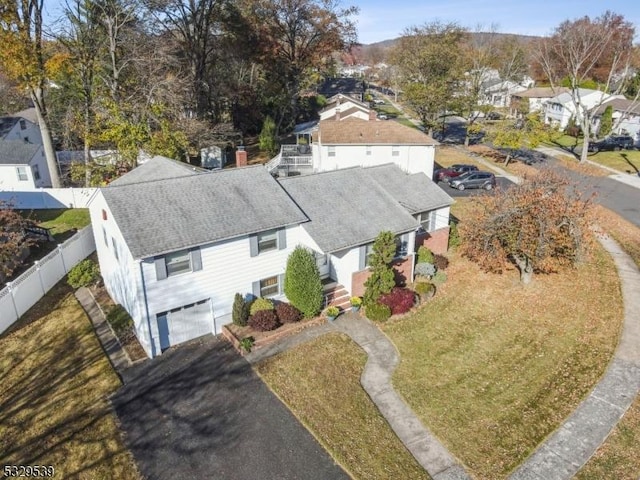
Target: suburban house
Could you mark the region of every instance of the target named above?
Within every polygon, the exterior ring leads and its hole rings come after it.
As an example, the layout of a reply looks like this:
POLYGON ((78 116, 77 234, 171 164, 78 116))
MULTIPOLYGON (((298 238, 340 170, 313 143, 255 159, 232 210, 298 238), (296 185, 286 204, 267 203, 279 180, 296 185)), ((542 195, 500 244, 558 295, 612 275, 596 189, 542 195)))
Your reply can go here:
POLYGON ((563 87, 535 87, 519 92, 511 94, 510 110, 512 115, 516 116, 521 112, 543 112, 546 103, 551 99, 562 93, 569 93, 570 89, 563 87))
POLYGON ((317 93, 329 98, 335 95, 340 94, 346 95, 359 100, 364 101, 365 85, 363 81, 355 78, 345 77, 339 77, 337 78, 331 78, 327 79, 318 86, 317 93))
POLYGON ((524 86, 516 82, 508 80, 498 80, 491 80, 482 86, 482 92, 480 97, 479 104, 484 105, 489 105, 498 108, 508 107, 511 103, 512 96, 516 95, 521 92, 527 90, 528 86, 524 86))
POLYGON ((395 266, 400 279, 412 280, 415 248, 420 244, 430 245, 435 252, 445 252, 448 239, 449 207, 454 201, 423 173, 408 173, 392 163, 368 168, 354 167, 307 175, 277 179, 261 165, 207 172, 161 157, 155 157, 99 191, 90 204, 91 221, 104 283, 112 298, 126 309, 134 320, 136 334, 149 357, 157 356, 166 348, 208 333, 220 333, 222 325, 230 323, 234 293, 283 299, 283 277, 288 256, 298 244, 313 251, 328 290, 342 289, 349 294, 361 294, 367 275, 367 256, 378 232, 389 229, 396 235, 398 248, 395 266))
POLYGON ((51 181, 44 151, 42 145, 24 142, 24 140, 0 140, 0 190, 15 190, 41 188, 51 186, 51 181))
POLYGON ((640 102, 616 97, 606 101, 595 110, 593 120, 594 131, 599 131, 601 118, 608 105, 612 107, 612 133, 620 135, 630 135, 634 140, 636 146, 640 144, 640 102))
POLYGON ((437 142, 423 132, 394 121, 379 121, 370 116, 368 120, 352 117, 345 119, 334 118, 320 121, 317 127, 299 133, 299 135, 308 135, 309 140, 305 140, 304 144, 282 145, 280 153, 266 165, 268 170, 281 176, 314 173, 356 166, 368 167, 392 162, 408 173, 424 173, 428 178, 432 178, 435 155, 435 149, 437 142))
POLYGON ((329 99, 327 104, 320 112, 320 120, 334 119, 341 120, 352 117, 358 118, 369 121, 372 111, 375 116, 375 111, 371 110, 367 104, 346 95, 338 94, 329 99))
MULTIPOLYGON (((564 92, 550 99, 545 103, 543 111, 545 123, 556 126, 561 129, 565 129, 572 117, 580 122, 583 112, 577 111, 570 92, 564 92)), ((612 96, 602 91, 586 89, 578 89, 578 94, 580 99, 581 107, 590 110, 612 97, 612 96)))
POLYGON ((14 141, 18 141, 42 145, 42 139, 39 127, 36 122, 29 119, 33 116, 29 114, 32 109, 24 110, 24 116, 21 116, 21 112, 13 116, 0 117, 0 140, 14 141))

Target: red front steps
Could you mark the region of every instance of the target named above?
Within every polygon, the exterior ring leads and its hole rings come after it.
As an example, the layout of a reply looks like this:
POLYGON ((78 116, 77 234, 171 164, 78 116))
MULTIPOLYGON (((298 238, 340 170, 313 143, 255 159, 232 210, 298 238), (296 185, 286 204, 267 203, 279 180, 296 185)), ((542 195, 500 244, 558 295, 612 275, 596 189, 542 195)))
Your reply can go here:
POLYGON ((324 285, 324 291, 325 299, 324 306, 326 307, 331 305, 339 307, 343 311, 344 311, 350 308, 350 296, 345 287, 335 282, 331 282, 324 285))

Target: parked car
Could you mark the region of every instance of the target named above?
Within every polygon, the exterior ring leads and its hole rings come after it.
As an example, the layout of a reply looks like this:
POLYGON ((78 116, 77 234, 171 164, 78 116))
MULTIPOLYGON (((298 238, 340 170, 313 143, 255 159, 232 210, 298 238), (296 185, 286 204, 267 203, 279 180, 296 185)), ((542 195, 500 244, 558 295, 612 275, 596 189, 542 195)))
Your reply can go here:
POLYGON ((437 182, 441 181, 448 182, 450 178, 454 178, 464 173, 472 171, 477 171, 478 167, 474 165, 460 164, 455 164, 450 167, 438 169, 434 172, 434 178, 437 182))
POLYGON ((388 115, 384 114, 379 114, 378 113, 377 118, 383 120, 387 120, 389 119, 388 115))
POLYGON ((630 136, 610 136, 596 142, 590 143, 588 147, 588 150, 593 152, 618 150, 625 149, 634 149, 634 139, 630 136))
POLYGON ((379 105, 385 104, 385 101, 381 99, 374 99, 373 102, 374 104, 379 105))
POLYGON ((471 171, 458 176, 458 177, 451 179, 448 183, 450 187, 460 190, 464 190, 468 188, 481 188, 487 190, 493 189, 496 185, 496 179, 494 173, 479 171, 471 171))

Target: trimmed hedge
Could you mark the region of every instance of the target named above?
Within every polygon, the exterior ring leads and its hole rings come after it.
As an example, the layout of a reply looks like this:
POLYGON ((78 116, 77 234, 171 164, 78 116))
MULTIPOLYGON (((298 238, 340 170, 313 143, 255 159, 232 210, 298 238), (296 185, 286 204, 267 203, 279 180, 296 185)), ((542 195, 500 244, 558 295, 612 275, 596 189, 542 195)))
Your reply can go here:
POLYGON ((366 317, 373 321, 379 322, 383 322, 389 319, 391 315, 391 309, 386 305, 379 303, 375 303, 367 306, 365 311, 366 317))
POLYGON ((266 298, 256 298, 251 304, 250 309, 250 315, 252 316, 256 314, 257 312, 267 310, 274 310, 274 305, 272 301, 266 298))
POLYGON ((279 320, 282 324, 289 323, 294 323, 300 321, 303 315, 297 308, 290 304, 282 302, 277 304, 275 308, 276 313, 279 320))
POLYGON ((415 300, 415 292, 405 288, 395 287, 390 293, 382 295, 379 301, 380 303, 389 307, 391 314, 395 315, 408 312, 414 306, 415 300))
POLYGON ((248 323, 254 330, 259 331, 270 331, 276 329, 280 324, 277 316, 274 310, 259 310, 249 318, 248 323))
POLYGON ((418 249, 418 263, 428 263, 433 264, 434 262, 434 255, 430 249, 424 246, 420 246, 418 249))
POLYGON ((434 265, 438 271, 443 270, 444 270, 449 266, 449 262, 448 258, 442 255, 436 254, 435 253, 433 263, 434 265))

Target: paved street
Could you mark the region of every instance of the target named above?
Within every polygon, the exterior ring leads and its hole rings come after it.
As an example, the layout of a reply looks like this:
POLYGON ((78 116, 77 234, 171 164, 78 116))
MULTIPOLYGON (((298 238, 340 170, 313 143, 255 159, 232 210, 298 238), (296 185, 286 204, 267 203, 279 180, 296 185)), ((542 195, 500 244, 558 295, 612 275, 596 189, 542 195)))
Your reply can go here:
POLYGON ((126 440, 144 476, 149 480, 176 479, 217 479, 268 480, 272 479, 327 480, 349 478, 291 413, 260 380, 245 361, 226 342, 208 336, 129 369, 124 372, 125 385, 112 399, 118 417, 126 434, 126 440))

